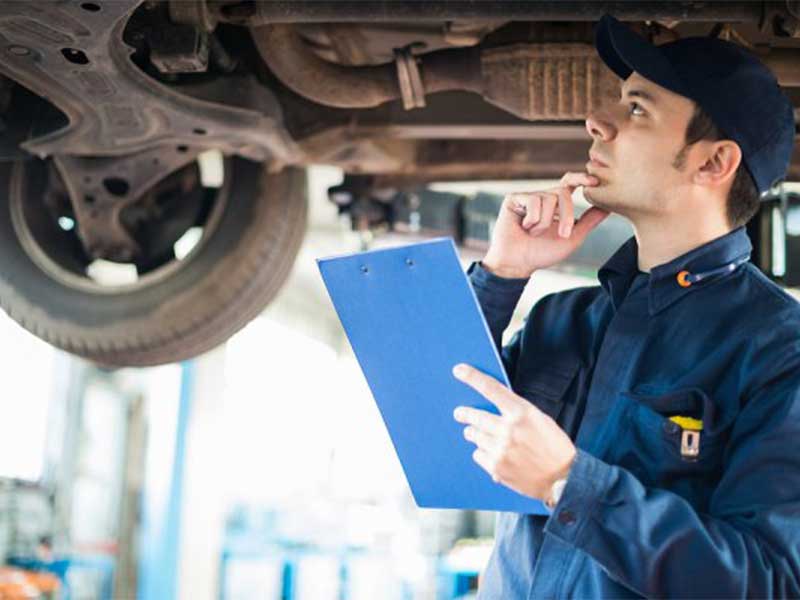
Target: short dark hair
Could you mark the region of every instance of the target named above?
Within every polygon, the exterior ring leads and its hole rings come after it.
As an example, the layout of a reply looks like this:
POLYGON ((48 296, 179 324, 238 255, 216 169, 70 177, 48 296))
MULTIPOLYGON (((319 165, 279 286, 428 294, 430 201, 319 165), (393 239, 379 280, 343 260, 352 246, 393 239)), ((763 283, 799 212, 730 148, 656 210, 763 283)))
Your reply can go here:
MULTIPOLYGON (((731 228, 734 229, 745 224, 759 211, 759 194, 754 181, 742 161, 737 169, 734 179, 727 198, 726 211, 727 219, 731 228)), ((716 127, 710 116, 695 102, 693 114, 688 123, 685 138, 685 145, 678 153, 673 161, 673 167, 680 170, 684 167, 688 147, 700 141, 718 141, 727 137, 716 127)))

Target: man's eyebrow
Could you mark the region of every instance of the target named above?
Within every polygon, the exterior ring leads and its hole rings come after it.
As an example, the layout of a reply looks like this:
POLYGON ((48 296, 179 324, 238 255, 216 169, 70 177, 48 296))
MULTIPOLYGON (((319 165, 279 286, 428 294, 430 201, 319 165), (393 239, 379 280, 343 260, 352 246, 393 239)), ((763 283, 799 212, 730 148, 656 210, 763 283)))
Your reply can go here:
POLYGON ((641 98, 653 104, 657 104, 657 100, 653 95, 646 91, 641 89, 632 89, 627 91, 626 96, 629 97, 636 97, 641 98))

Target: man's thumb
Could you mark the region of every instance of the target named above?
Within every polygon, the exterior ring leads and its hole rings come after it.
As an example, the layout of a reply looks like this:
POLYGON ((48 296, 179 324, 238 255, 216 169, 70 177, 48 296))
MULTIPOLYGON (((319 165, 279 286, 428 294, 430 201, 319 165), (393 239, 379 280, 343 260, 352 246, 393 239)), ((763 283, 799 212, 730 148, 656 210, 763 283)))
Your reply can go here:
POLYGON ((598 207, 593 206, 584 212, 576 223, 573 229, 573 237, 577 237, 578 241, 582 242, 588 234, 611 214, 607 211, 598 207))

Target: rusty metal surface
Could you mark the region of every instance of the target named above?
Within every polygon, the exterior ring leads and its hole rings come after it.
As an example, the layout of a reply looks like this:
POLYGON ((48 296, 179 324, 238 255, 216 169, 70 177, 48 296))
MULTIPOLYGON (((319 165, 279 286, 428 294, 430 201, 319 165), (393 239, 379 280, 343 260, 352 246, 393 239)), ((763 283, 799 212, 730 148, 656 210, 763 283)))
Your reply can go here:
POLYGON ((425 98, 425 91, 419 69, 418 58, 413 55, 410 46, 396 50, 396 58, 397 78, 399 83, 404 109, 409 110, 415 108, 422 108, 426 105, 425 98))
POLYGON ((398 55, 398 67, 391 64, 362 67, 349 67, 328 62, 318 57, 307 45, 291 25, 271 25, 253 29, 253 36, 262 57, 279 79, 292 90, 313 101, 338 108, 369 108, 401 97, 407 109, 423 107, 425 94, 451 90, 465 90, 481 93, 490 102, 522 118, 566 120, 585 117, 587 107, 599 99, 603 90, 617 85, 617 79, 604 67, 590 44, 521 44, 484 49, 475 48, 440 50, 415 58, 407 51, 398 55), (423 81, 416 80, 418 62, 423 81))
POLYGON ((281 126, 280 109, 276 102, 263 106, 261 112, 205 102, 179 93, 145 75, 130 60, 132 48, 123 42, 122 32, 128 17, 142 0, 118 0, 102 3, 99 10, 85 9, 94 3, 49 1, 0 3, 0 72, 49 100, 68 116, 69 126, 45 136, 24 143, 25 150, 42 157, 57 154, 86 155, 119 155, 137 152, 161 145, 187 145, 221 149, 260 160, 274 159, 289 162, 297 161, 292 142, 281 126))
POLYGON ((537 124, 523 123, 505 125, 482 123, 442 123, 440 124, 413 124, 361 125, 356 128, 349 128, 348 135, 352 137, 355 134, 367 137, 424 140, 448 139, 455 140, 459 139, 508 140, 512 139, 531 140, 587 140, 588 136, 584 123, 537 124))
MULTIPOLYGON (((570 42, 518 43, 485 48, 481 46, 437 51, 415 56, 408 50, 396 54, 396 64, 349 66, 330 62, 317 55, 292 25, 271 25, 252 29, 253 38, 261 56, 282 83, 305 98, 323 105, 338 108, 373 108, 402 97, 405 109, 419 109, 427 104, 426 96, 444 91, 461 90, 479 93, 489 102, 527 121, 584 119, 589 107, 601 104, 604 98, 615 96, 619 80, 601 61, 591 43, 570 42)), ((762 57, 783 86, 800 85, 800 48, 774 48, 761 51, 762 57)))
POLYGON ((800 50, 792 48, 771 48, 769 52, 761 55, 762 60, 772 71, 782 86, 795 87, 800 86, 800 50))
POLYGON ((560 177, 567 170, 583 169, 587 160, 590 143, 588 138, 573 140, 531 140, 449 139, 433 140, 389 139, 377 136, 377 131, 373 129, 370 136, 361 137, 355 131, 343 138, 341 130, 327 132, 301 142, 303 149, 313 161, 341 167, 348 173, 365 173, 374 174, 383 180, 417 182, 468 179, 506 179, 544 177, 560 177))
POLYGON ((357 67, 347 67, 325 61, 312 52, 294 27, 290 25, 269 25, 252 29, 252 36, 262 58, 283 84, 302 96, 328 106, 343 108, 364 108, 373 107, 400 97, 400 90, 393 64, 357 67))
POLYGON ((589 139, 581 141, 543 140, 536 141, 520 140, 499 140, 492 143, 482 140, 435 140, 419 144, 415 167, 435 179, 448 180, 469 177, 471 172, 475 178, 494 177, 504 178, 559 177, 566 171, 574 170, 576 166, 584 167, 591 143, 589 139))
MULTIPOLYGON (((359 137, 356 131, 345 137, 339 131, 322 134, 303 147, 313 159, 340 167, 349 173, 375 174, 376 187, 401 187, 435 181, 455 181, 464 180, 560 178, 566 171, 584 171, 590 145, 588 137, 580 139, 575 129, 573 139, 447 139, 435 140, 389 139, 378 137, 378 129, 372 129, 369 136, 359 137), (364 163, 362 157, 369 157, 364 163)), ((800 182, 800 138, 798 138, 786 180, 800 182)))
POLYGON ((213 31, 217 24, 215 16, 209 11, 207 0, 169 0, 169 14, 170 18, 174 23, 179 24, 195 26, 201 30, 207 32, 213 31))
POLYGON ((208 33, 188 25, 174 25, 153 36, 150 41, 150 61, 162 74, 205 73, 208 69, 210 41, 208 33))
POLYGON ((296 93, 327 106, 342 108, 370 108, 401 97, 406 109, 424 107, 426 94, 450 90, 466 90, 482 93, 485 99, 519 117, 530 120, 572 120, 585 117, 587 108, 599 102, 602 97, 615 91, 619 80, 602 64, 592 45, 578 43, 522 44, 483 49, 475 48, 441 50, 418 57, 413 57, 409 51, 398 53, 396 68, 391 64, 362 67, 350 67, 331 63, 320 58, 309 48, 295 29, 289 25, 272 25, 253 29, 253 37, 262 57, 279 79, 296 93), (417 71, 419 62, 422 75, 420 82, 417 71))
POLYGON ((484 84, 484 97, 489 101, 526 120, 572 120, 585 118, 590 107, 598 106, 607 98, 618 92, 619 80, 611 71, 604 66, 592 45, 563 43, 559 44, 521 44, 484 50, 481 55, 484 84))
POLYGON ((441 24, 433 23, 388 23, 306 23, 296 25, 298 31, 320 57, 331 62, 352 66, 358 66, 382 64, 393 61, 395 49, 414 43, 413 50, 429 52, 454 46, 446 41, 441 24))
POLYGON ((252 25, 268 23, 327 22, 443 21, 481 19, 566 21, 597 20, 605 13, 611 13, 623 20, 676 20, 748 22, 757 22, 761 17, 764 3, 749 1, 725 1, 705 2, 683 1, 666 2, 652 1, 583 1, 510 1, 428 0, 424 2, 404 2, 393 0, 258 0, 251 2, 215 6, 219 21, 252 25))
MULTIPOLYGON (((140 0, 121 0, 102 4, 102 11, 85 11, 78 2, 0 3, 0 71, 53 102, 68 115, 70 125, 45 137, 29 140, 24 148, 39 155, 108 156, 135 155, 160 145, 168 153, 180 144, 199 149, 210 147, 278 164, 306 164, 323 161, 361 172, 408 173, 415 168, 450 178, 466 163, 462 173, 528 173, 513 161, 489 159, 488 144, 480 141, 487 167, 480 167, 477 160, 450 155, 451 166, 431 163, 426 139, 448 138, 454 143, 496 138, 520 141, 546 138, 581 139, 579 123, 589 107, 598 104, 607 86, 615 91, 616 80, 601 64, 590 44, 578 41, 588 35, 587 23, 563 24, 552 33, 541 23, 524 23, 518 33, 541 41, 502 45, 504 37, 492 37, 493 46, 439 50, 413 57, 421 62, 419 73, 426 95, 454 90, 475 92, 475 102, 500 113, 479 98, 527 121, 548 121, 540 127, 523 123, 465 122, 404 122, 399 104, 389 105, 380 118, 367 124, 361 117, 370 111, 345 111, 319 106, 293 95, 282 95, 242 74, 165 86, 147 77, 128 58, 132 49, 122 41, 122 28, 140 0), (282 126, 283 116, 278 96, 292 114, 306 111, 308 130, 288 132, 282 126), (90 59, 85 65, 75 60, 81 53, 90 59), (561 130, 555 121, 570 122, 561 130)), ((252 29, 255 44, 277 77, 300 95, 332 102, 334 106, 376 106, 401 97, 394 63, 356 68, 333 64, 319 57, 293 26, 276 24, 252 29)), ((791 48, 780 48, 767 54, 765 60, 795 82, 800 66, 791 48)), ((458 102, 447 107, 450 114, 463 110, 458 102)), ((420 104, 419 84, 415 85, 416 104, 420 104)), ((285 90, 275 82, 271 88, 285 90)))
POLYGON ((170 151, 160 147, 121 157, 94 158, 70 156, 57 156, 54 161, 65 184, 74 213, 79 225, 78 234, 88 255, 126 262, 139 257, 142 251, 120 219, 123 211, 136 202, 150 189, 169 174, 195 160, 199 151, 180 145, 170 151))

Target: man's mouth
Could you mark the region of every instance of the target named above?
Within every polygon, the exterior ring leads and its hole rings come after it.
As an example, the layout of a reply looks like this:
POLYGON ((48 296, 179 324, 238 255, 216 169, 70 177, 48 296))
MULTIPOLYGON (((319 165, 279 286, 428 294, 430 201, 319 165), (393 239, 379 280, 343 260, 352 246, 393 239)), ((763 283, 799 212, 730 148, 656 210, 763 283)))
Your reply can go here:
POLYGON ((607 164, 599 158, 599 156, 591 152, 589 155, 590 160, 587 162, 587 166, 591 166, 597 168, 609 168, 607 164))

